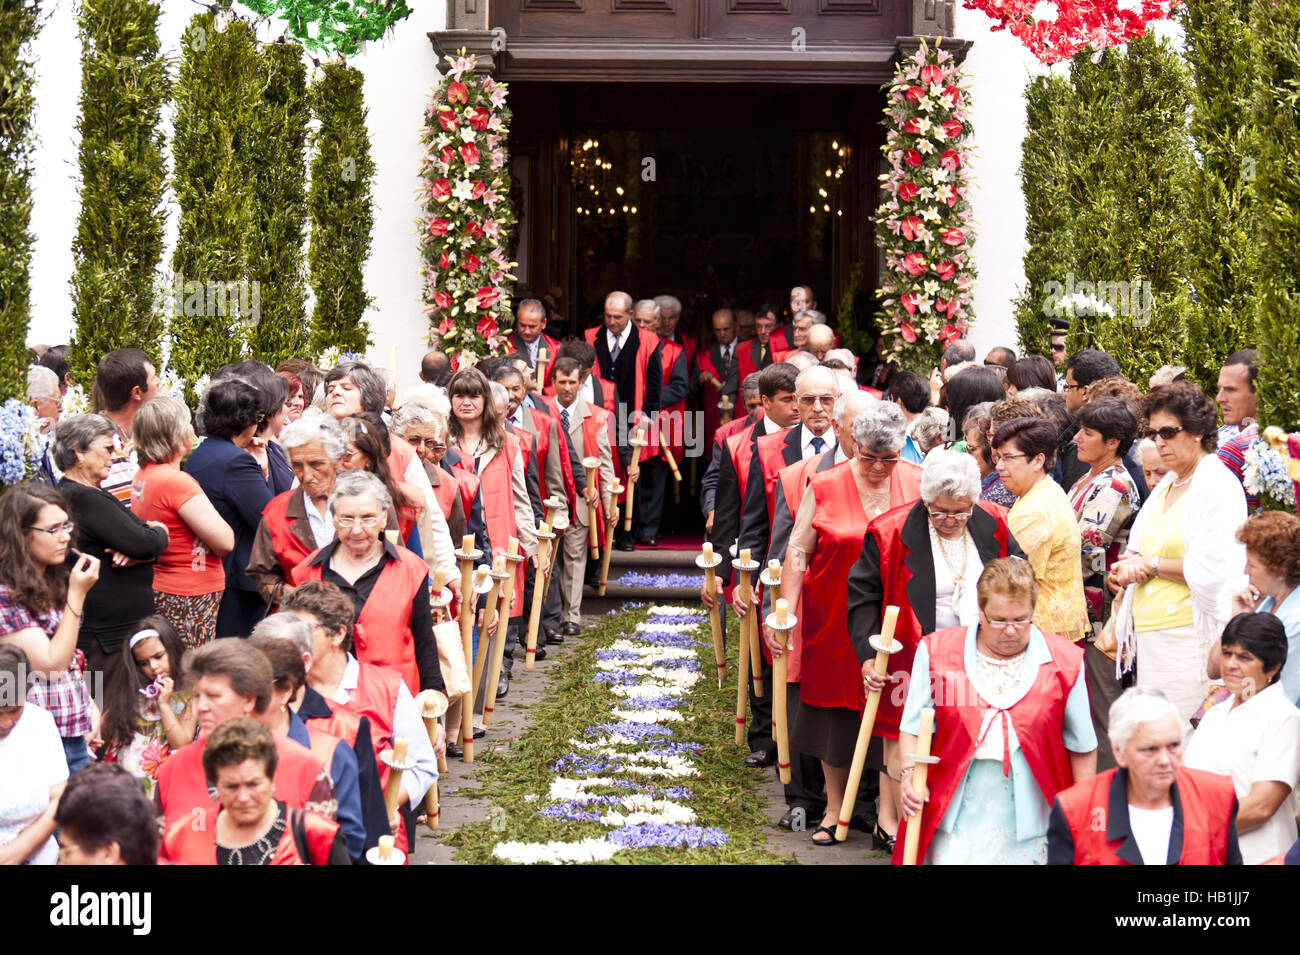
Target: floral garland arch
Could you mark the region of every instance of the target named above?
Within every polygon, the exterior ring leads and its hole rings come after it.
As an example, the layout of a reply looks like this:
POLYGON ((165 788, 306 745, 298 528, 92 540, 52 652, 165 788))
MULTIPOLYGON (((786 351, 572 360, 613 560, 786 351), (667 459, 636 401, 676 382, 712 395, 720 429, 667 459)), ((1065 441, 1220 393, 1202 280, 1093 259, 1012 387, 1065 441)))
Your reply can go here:
POLYGON ((317 53, 352 55, 358 53, 363 42, 381 40, 396 23, 409 17, 413 11, 404 0, 241 0, 242 5, 261 17, 275 17, 287 21, 287 32, 307 49, 317 53))
POLYGON ((993 31, 1006 29, 1014 35, 1042 62, 1049 64, 1069 59, 1084 48, 1100 49, 1118 45, 1144 35, 1150 23, 1167 19, 1182 0, 964 0, 965 8, 982 11, 994 20, 993 31))
POLYGON ((893 342, 888 353, 906 367, 925 373, 935 366, 945 345, 965 335, 974 320, 970 305, 975 272, 971 256, 974 235, 967 187, 970 151, 966 143, 971 131, 967 112, 971 100, 954 57, 938 45, 931 49, 923 40, 916 53, 898 65, 885 112, 888 130, 883 150, 891 170, 881 176, 885 201, 877 208, 875 229, 885 254, 880 329, 893 342))
POLYGON ((507 85, 475 74, 475 56, 446 57, 451 68, 434 89, 421 136, 424 149, 420 198, 427 214, 419 222, 425 285, 424 304, 433 330, 440 338, 454 368, 475 364, 481 358, 498 353, 505 345, 505 333, 511 322, 510 299, 516 263, 509 261, 507 251, 516 221, 509 197, 506 143, 511 113, 506 106, 507 85))

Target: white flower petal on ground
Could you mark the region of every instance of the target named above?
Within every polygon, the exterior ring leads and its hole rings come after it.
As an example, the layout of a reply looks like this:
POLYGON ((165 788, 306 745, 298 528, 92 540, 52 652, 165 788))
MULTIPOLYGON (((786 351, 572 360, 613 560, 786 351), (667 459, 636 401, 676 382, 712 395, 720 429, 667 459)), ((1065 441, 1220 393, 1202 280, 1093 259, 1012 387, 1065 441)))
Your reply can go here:
POLYGON ((506 842, 497 844, 493 849, 493 856, 504 861, 520 864, 557 863, 585 863, 607 861, 623 848, 603 840, 591 838, 575 842, 552 841, 544 843, 506 842))
POLYGON ((669 632, 676 633, 689 632, 701 629, 702 624, 657 624, 639 623, 635 629, 639 632, 669 632))
POLYGON ((684 722, 684 717, 675 710, 622 710, 615 708, 610 712, 619 719, 626 722, 651 723, 674 722, 684 722))
POLYGON ((695 608, 673 605, 656 605, 649 608, 650 615, 684 615, 704 617, 708 615, 706 611, 697 607, 695 608))

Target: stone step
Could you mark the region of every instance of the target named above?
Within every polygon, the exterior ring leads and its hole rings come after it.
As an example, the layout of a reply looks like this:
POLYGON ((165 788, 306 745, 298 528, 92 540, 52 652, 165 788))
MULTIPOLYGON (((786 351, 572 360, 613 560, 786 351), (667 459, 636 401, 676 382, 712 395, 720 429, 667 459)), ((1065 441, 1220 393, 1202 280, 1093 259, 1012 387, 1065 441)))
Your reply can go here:
POLYGON ((617 567, 624 568, 628 567, 643 568, 659 567, 664 568, 688 568, 695 569, 695 560, 700 552, 696 550, 680 550, 660 548, 639 548, 635 551, 629 552, 615 550, 611 556, 611 577, 615 576, 613 569, 617 567))

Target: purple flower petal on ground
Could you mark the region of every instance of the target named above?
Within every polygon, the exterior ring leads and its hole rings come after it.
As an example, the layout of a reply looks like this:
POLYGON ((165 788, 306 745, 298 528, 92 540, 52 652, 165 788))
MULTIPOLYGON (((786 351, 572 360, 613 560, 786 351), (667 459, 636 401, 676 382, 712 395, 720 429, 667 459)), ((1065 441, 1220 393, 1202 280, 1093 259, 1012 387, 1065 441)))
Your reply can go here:
POLYGON ((693 615, 680 615, 659 614, 648 616, 646 623, 653 625, 701 625, 707 622, 707 618, 693 615))
POLYGON ((683 702, 682 697, 663 695, 665 696, 620 699, 617 703, 617 707, 621 709, 638 710, 673 709, 682 706, 683 702))
POLYGON ((702 644, 702 640, 698 635, 665 631, 640 631, 628 636, 634 640, 658 645, 689 649, 702 644))
MULTIPOLYGON (((617 582, 623 586, 652 588, 656 589, 677 588, 686 588, 697 590, 703 585, 703 575, 677 574, 652 574, 628 571, 617 582)), ((634 604, 624 604, 625 608, 642 607, 644 603, 634 604)))
POLYGON ((601 773, 621 771, 621 763, 602 757, 593 757, 585 756, 575 753, 569 753, 558 760, 549 768, 556 772, 570 772, 576 775, 596 775, 601 773))
POLYGON ((729 841, 729 836, 720 828, 685 825, 646 824, 617 828, 607 837, 610 842, 629 848, 671 847, 678 846, 693 848, 724 845, 729 841))
POLYGON ((683 800, 687 800, 692 798, 692 793, 688 788, 680 786, 668 787, 664 792, 665 797, 672 799, 683 800))
POLYGON ((596 737, 608 734, 618 734, 634 740, 643 741, 651 739, 668 739, 674 735, 671 729, 654 724, 649 724, 633 722, 616 722, 599 724, 587 728, 586 732, 588 736, 596 737))

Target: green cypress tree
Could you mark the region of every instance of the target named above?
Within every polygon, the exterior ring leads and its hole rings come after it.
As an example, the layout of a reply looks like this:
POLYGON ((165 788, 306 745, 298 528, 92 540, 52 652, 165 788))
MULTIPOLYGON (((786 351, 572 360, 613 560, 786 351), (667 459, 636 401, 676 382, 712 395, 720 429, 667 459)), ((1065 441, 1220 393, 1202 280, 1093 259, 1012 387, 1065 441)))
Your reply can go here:
POLYGON ((33 237, 29 229, 32 204, 31 179, 32 122, 34 109, 34 69, 29 45, 40 29, 40 3, 7 2, 0 5, 0 400, 25 397, 27 357, 26 336, 30 318, 30 280, 28 271, 33 237))
POLYGON ((1259 281, 1257 219, 1252 186, 1256 173, 1259 145, 1252 111, 1256 80, 1247 7, 1218 0, 1189 0, 1182 16, 1186 36, 1185 55, 1193 77, 1191 133, 1199 159, 1192 167, 1191 202, 1194 213, 1187 218, 1190 276, 1195 295, 1187 312, 1188 342, 1185 358, 1190 376, 1213 394, 1222 359, 1236 350, 1255 345, 1254 313, 1259 281))
POLYGON ((1069 158, 1065 150, 1068 131, 1075 118, 1072 87, 1067 79, 1050 74, 1033 79, 1026 89, 1027 133, 1023 142, 1020 172, 1026 209, 1025 290, 1015 303, 1021 354, 1050 355, 1051 319, 1058 287, 1073 266, 1073 226, 1067 194, 1069 158))
POLYGON ((247 340, 242 330, 246 317, 240 314, 240 290, 247 305, 253 301, 245 280, 248 270, 248 238, 256 228, 256 181, 247 168, 257 111, 265 79, 252 28, 242 21, 227 22, 227 12, 203 13, 194 16, 182 39, 182 58, 175 91, 174 188, 180 211, 179 235, 172 263, 177 294, 172 303, 172 366, 190 386, 199 378, 246 354, 247 340))
POLYGON ((76 333, 71 358, 77 380, 89 382, 102 355, 119 347, 138 347, 155 353, 163 328, 163 317, 154 293, 163 246, 164 137, 159 124, 162 107, 170 94, 170 82, 157 31, 160 7, 156 0, 81 0, 78 18, 82 47, 82 81, 79 159, 81 206, 73 249, 75 269, 71 282, 76 333))
POLYGON ((308 331, 305 312, 304 243, 307 214, 305 142, 310 115, 306 98, 306 74, 301 47, 295 44, 274 44, 264 47, 260 54, 263 75, 262 94, 254 115, 255 132, 250 138, 249 171, 256 188, 255 226, 249 237, 248 278, 258 284, 258 315, 248 332, 251 355, 274 366, 288 357, 303 357, 308 331))
POLYGON ((1260 370, 1258 389, 1261 422, 1294 431, 1300 427, 1300 382, 1295 373, 1300 364, 1300 132, 1300 4, 1294 0, 1254 0, 1250 31, 1254 42, 1257 77, 1254 121, 1258 124, 1259 157, 1254 184, 1260 218, 1257 327, 1260 370))
POLYGON ((375 167, 370 155, 363 90, 363 77, 361 72, 338 61, 324 65, 321 76, 310 88, 309 99, 320 126, 313 134, 310 197, 311 234, 308 258, 309 278, 315 299, 311 337, 314 355, 334 346, 346 351, 364 352, 369 340, 369 327, 362 317, 371 300, 365 291, 363 269, 369 253, 372 226, 371 188, 375 167))

